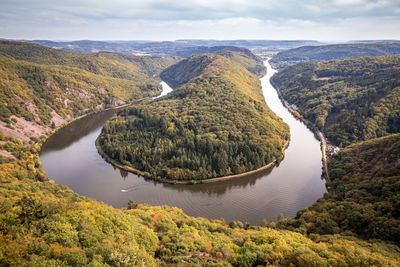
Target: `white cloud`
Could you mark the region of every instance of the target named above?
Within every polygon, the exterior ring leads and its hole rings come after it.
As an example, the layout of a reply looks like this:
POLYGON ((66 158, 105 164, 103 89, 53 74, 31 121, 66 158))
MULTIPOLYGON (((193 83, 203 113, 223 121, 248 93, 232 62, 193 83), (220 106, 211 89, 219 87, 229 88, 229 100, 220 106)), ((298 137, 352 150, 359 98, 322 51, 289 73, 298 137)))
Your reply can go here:
POLYGON ((252 24, 261 23, 261 20, 254 18, 243 18, 240 17, 236 18, 232 18, 224 19, 216 21, 217 24, 225 25, 230 26, 235 26, 244 24, 248 24, 248 25, 252 24))
POLYGON ((52 39, 163 39, 196 38, 239 39, 249 38, 260 39, 364 39, 387 38, 400 39, 400 0, 336 0, 332 1, 310 0, 297 1, 285 0, 170 0, 72 0, 68 1, 54 0, 0 0, 0 37, 7 38, 52 39))
POLYGON ((364 4, 364 1, 362 0, 335 0, 334 2, 338 5, 345 5, 343 6, 351 5, 355 5, 364 4))

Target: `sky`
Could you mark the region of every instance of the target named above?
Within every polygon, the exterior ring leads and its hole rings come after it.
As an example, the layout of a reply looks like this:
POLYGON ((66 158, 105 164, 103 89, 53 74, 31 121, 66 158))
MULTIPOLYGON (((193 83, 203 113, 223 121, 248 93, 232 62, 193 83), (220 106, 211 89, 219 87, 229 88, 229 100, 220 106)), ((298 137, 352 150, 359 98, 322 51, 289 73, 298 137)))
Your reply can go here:
POLYGON ((0 38, 15 39, 81 40, 165 40, 188 39, 244 39, 287 40, 303 39, 329 42, 355 40, 400 39, 400 0, 304 0, 300 1, 284 0, 120 0, 0 0, 0 38))

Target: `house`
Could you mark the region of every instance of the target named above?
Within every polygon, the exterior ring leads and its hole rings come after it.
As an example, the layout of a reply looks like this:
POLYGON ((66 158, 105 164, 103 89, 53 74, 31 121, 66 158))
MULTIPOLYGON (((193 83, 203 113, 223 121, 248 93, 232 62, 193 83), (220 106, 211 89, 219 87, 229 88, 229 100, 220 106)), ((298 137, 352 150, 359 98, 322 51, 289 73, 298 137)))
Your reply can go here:
POLYGON ((333 147, 335 148, 331 148, 327 153, 328 158, 329 157, 336 153, 340 150, 339 147, 333 147))

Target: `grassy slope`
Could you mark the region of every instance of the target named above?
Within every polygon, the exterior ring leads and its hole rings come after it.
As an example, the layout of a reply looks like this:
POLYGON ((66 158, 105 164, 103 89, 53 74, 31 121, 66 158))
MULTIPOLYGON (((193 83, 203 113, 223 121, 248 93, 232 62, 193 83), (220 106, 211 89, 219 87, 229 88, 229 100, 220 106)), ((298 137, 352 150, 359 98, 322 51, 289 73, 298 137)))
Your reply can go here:
POLYGON ((309 238, 294 232, 246 226, 247 230, 238 223, 231 223, 229 227, 224 221, 189 217, 176 208, 139 205, 132 210, 116 209, 94 200, 79 196, 63 185, 57 185, 50 181, 39 182, 35 180, 41 171, 35 146, 30 152, 17 141, 5 140, 7 149, 19 158, 6 164, 4 157, 0 166, 0 175, 2 179, 0 186, 0 266, 20 266, 29 264, 31 266, 81 266, 89 264, 93 266, 110 266, 143 265, 150 266, 163 265, 216 264, 228 266, 284 265, 311 266, 399 266, 400 252, 398 247, 380 242, 370 243, 353 238, 336 235, 313 235, 309 238))
POLYGON ((174 81, 173 84, 184 84, 166 97, 120 113, 119 117, 107 123, 99 140, 103 150, 110 157, 129 166, 151 174, 154 179, 158 176, 173 179, 202 179, 240 173, 258 168, 282 157, 281 151, 289 136, 288 127, 265 105, 258 76, 247 71, 245 67, 228 58, 212 54, 203 54, 186 59, 172 66, 163 72, 162 76, 167 82, 174 81))
POLYGON ((337 145, 341 144, 344 146, 357 141, 383 136, 392 133, 400 132, 400 56, 384 56, 382 57, 369 57, 298 64, 287 68, 274 75, 273 81, 279 88, 283 96, 289 103, 297 105, 301 114, 307 119, 313 122, 337 145))

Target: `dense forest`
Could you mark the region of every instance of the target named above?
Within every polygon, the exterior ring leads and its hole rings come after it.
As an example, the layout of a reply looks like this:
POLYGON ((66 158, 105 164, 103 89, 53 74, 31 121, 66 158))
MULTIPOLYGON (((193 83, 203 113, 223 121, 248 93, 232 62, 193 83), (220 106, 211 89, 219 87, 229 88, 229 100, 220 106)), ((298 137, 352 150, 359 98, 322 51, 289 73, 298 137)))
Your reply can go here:
POLYGON ((399 266, 400 252, 398 247, 378 241, 366 242, 350 236, 313 234, 308 237, 296 232, 277 230, 267 227, 257 227, 237 222, 226 223, 222 220, 209 220, 202 218, 193 218, 186 215, 180 209, 168 207, 153 207, 141 204, 130 203, 127 209, 116 209, 92 199, 80 196, 66 187, 47 180, 43 177, 37 152, 38 146, 28 148, 19 141, 0 135, 2 149, 12 153, 13 157, 1 157, 0 168, 0 229, 0 266, 157 266, 186 265, 243 266, 271 265, 294 266, 399 266))
MULTIPOLYGON (((213 57, 193 57, 182 60, 166 69, 161 72, 160 77, 172 87, 175 88, 181 86, 197 76, 201 75, 213 60, 213 57)), ((248 49, 233 47, 213 47, 207 50, 210 51, 214 54, 220 55, 230 59, 235 62, 245 67, 250 72, 258 76, 264 76, 266 69, 261 59, 253 54, 248 49)))
POLYGON ((249 72, 246 67, 263 65, 261 61, 248 64, 253 58, 246 58, 246 64, 239 64, 237 58, 243 59, 243 55, 232 55, 228 58, 215 54, 203 54, 190 57, 166 69, 161 75, 166 81, 181 86, 165 97, 121 111, 118 116, 107 123, 98 139, 98 143, 104 153, 121 164, 139 170, 144 177, 165 178, 177 180, 198 180, 241 173, 258 168, 275 161, 280 161, 283 156, 283 149, 289 138, 289 127, 269 109, 264 100, 259 80, 255 73, 260 73, 260 67, 252 68, 253 73, 249 72))
POLYGON ((345 146, 355 142, 383 136, 393 133, 400 132, 400 56, 384 56, 380 57, 366 57, 318 62, 300 63, 286 68, 273 76, 272 81, 279 89, 284 99, 291 104, 297 105, 299 113, 309 120, 325 133, 328 138, 336 145, 345 146))
POLYGON ((0 41, 0 126, 2 130, 25 141, 30 138, 36 138, 53 127, 57 126, 75 117, 91 111, 119 105, 148 96, 153 96, 161 92, 161 88, 157 78, 161 70, 175 62, 176 58, 162 57, 142 57, 130 56, 112 53, 100 53, 88 55, 77 55, 67 52, 27 43, 0 41), (33 134, 23 130, 28 126, 38 130, 33 134))
POLYGON ((279 222, 279 227, 305 233, 332 234, 341 233, 347 235, 353 235, 368 239, 379 239, 392 241, 399 244, 400 238, 400 133, 366 141, 346 147, 329 159, 328 164, 331 179, 335 190, 335 194, 327 194, 310 207, 299 211, 295 219, 286 219, 279 222))
POLYGON ((396 55, 400 54, 400 43, 393 42, 395 43, 368 43, 346 44, 325 45, 319 46, 304 46, 292 49, 282 51, 272 57, 270 61, 271 65, 276 69, 282 69, 286 67, 300 62, 311 61, 323 61, 335 59, 340 59, 361 57, 368 56, 375 56, 396 55))

